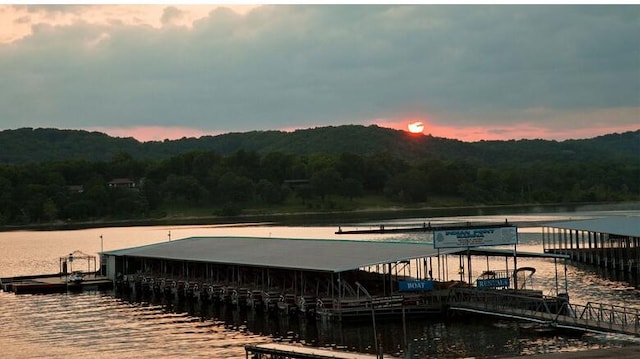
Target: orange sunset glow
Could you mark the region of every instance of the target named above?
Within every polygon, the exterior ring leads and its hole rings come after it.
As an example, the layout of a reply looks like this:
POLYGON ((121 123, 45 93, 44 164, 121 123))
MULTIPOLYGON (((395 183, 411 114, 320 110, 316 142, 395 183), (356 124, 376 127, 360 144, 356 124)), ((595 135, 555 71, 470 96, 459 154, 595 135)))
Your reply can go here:
POLYGON ((459 7, 438 6, 438 12, 428 5, 383 7, 359 5, 357 12, 339 6, 213 4, 158 4, 142 5, 93 4, 87 5, 0 5, 0 108, 4 109, 0 130, 26 127, 82 129, 145 142, 258 131, 292 131, 337 125, 374 125, 402 131, 414 139, 431 136, 468 142, 532 139, 562 140, 590 138, 640 129, 640 111, 637 58, 636 35, 640 28, 637 21, 628 21, 637 9, 612 6, 585 11, 580 7, 496 7, 487 12, 475 8, 466 14, 471 21, 460 21, 459 7), (500 62, 493 58, 496 49, 505 50, 500 62), (501 30, 476 24, 501 23, 501 30))
POLYGON ((418 121, 419 122, 413 122, 407 125, 408 128, 409 132, 414 133, 423 133, 424 129, 424 126, 422 122, 418 121))
POLYGON ((378 126, 401 130, 414 134, 423 134, 443 138, 454 139, 466 142, 489 141, 501 141, 527 139, 544 139, 561 141, 566 139, 589 138, 611 133, 620 133, 638 130, 639 125, 634 123, 618 125, 602 122, 598 127, 572 128, 561 128, 555 129, 531 122, 523 122, 506 125, 498 124, 476 125, 444 125, 431 121, 413 118, 409 120, 392 121, 379 119, 371 123, 378 126))
MULTIPOLYGON (((509 126, 446 126, 429 123, 425 121, 404 121, 395 122, 379 121, 364 125, 372 125, 405 131, 414 135, 428 135, 436 137, 459 140, 464 142, 517 140, 522 139, 539 139, 562 140, 576 138, 589 138, 608 133, 620 133, 637 130, 638 126, 633 124, 624 126, 615 126, 607 125, 597 128, 587 128, 556 131, 532 124, 516 124, 509 126)), ((102 132, 114 137, 131 137, 143 142, 152 141, 175 140, 183 138, 198 138, 204 136, 214 136, 226 133, 218 131, 206 131, 195 128, 170 126, 166 127, 158 126, 138 126, 134 127, 92 127, 87 130, 102 132)), ((290 127, 275 129, 280 131, 289 132, 310 128, 324 126, 320 124, 316 126, 304 127, 290 127)))
POLYGON ((142 142, 154 141, 173 140, 184 138, 197 138, 208 135, 215 135, 220 133, 208 133, 199 129, 184 127, 178 127, 146 126, 138 126, 134 127, 95 127, 88 129, 92 131, 102 132, 115 137, 122 137, 126 138, 131 137, 142 142))

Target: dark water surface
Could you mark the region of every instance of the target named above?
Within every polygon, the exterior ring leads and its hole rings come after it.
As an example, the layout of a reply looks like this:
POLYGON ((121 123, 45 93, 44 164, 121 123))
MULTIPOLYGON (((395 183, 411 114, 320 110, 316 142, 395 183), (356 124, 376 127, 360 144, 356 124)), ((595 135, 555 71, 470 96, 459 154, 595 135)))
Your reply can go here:
MULTIPOLYGON (((250 311, 242 312, 223 307, 155 302, 143 302, 127 297, 119 297, 110 292, 87 292, 75 294, 22 295, 0 292, 0 321, 2 328, 0 347, 3 357, 12 358, 44 357, 73 358, 114 358, 171 357, 245 358, 244 346, 248 344, 278 342, 336 348, 373 354, 376 340, 381 342, 387 357, 402 357, 408 352, 415 358, 437 357, 442 358, 507 356, 621 346, 640 343, 637 339, 625 335, 559 333, 543 336, 531 331, 527 324, 476 317, 430 318, 376 319, 376 338, 371 319, 353 323, 309 321, 295 317, 267 316, 250 311)), ((199 235, 216 236, 260 236, 269 237, 423 241, 428 239, 419 234, 340 237, 334 234, 335 226, 304 226, 245 225, 241 226, 200 226, 105 228, 70 231, 37 232, 23 231, 0 233, 0 277, 58 272, 59 258, 75 250, 95 255, 102 249, 109 250, 199 235)), ((569 265, 567 273, 571 303, 595 302, 640 307, 640 291, 627 282, 614 281, 599 275, 594 268, 569 265)), ((555 266, 551 260, 523 259, 517 265, 538 268, 529 286, 549 293, 555 281, 555 266)), ((640 211, 619 211, 564 213, 506 216, 512 221, 540 221, 619 214, 640 215, 640 211)), ((542 252, 539 227, 519 229, 519 250, 542 252)), ((431 223, 465 221, 504 221, 505 214, 487 216, 430 218, 431 223)), ((503 265, 503 260, 481 260, 472 264, 478 271, 503 265)), ((411 218, 384 222, 388 226, 423 222, 424 218, 411 218)), ((450 258, 448 277, 457 279, 457 259, 450 258)), ((358 223, 361 229, 381 223, 358 223)))

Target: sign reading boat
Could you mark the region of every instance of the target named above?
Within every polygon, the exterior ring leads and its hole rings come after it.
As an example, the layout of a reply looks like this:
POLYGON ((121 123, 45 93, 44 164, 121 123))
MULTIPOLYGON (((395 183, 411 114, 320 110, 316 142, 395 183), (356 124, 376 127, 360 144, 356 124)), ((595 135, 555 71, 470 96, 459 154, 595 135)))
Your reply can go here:
POLYGON ((421 291, 429 291, 433 290, 434 286, 433 281, 429 280, 422 281, 399 281, 399 291, 403 292, 414 291, 412 292, 421 291))
POLYGON ((504 226, 500 227, 483 227, 456 229, 440 230, 434 231, 434 248, 458 248, 482 246, 504 245, 517 244, 518 239, 517 232, 517 227, 513 226, 504 226))

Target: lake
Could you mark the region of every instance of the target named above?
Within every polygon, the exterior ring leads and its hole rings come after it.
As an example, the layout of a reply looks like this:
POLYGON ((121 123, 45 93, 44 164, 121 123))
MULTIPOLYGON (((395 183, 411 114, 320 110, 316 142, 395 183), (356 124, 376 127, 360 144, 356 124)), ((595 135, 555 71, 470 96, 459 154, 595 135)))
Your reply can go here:
MULTIPOLYGON (((370 320, 361 322, 330 323, 277 316, 272 317, 205 305, 181 305, 163 302, 137 302, 109 291, 43 295, 16 295, 0 292, 0 318, 3 330, 0 340, 3 356, 20 358, 33 357, 164 357, 245 358, 244 346, 248 344, 278 342, 334 348, 373 354, 375 338, 370 320)), ((0 232, 0 277, 59 272, 59 259, 76 250, 92 255, 104 251, 196 236, 257 236, 262 237, 421 241, 427 240, 424 233, 369 235, 336 235, 337 226, 318 225, 294 226, 255 223, 242 225, 122 227, 88 229, 69 231, 24 231, 0 232)), ((482 318, 459 318, 408 318, 404 324, 401 320, 377 320, 376 324, 386 357, 403 357, 408 350, 416 358, 432 357, 449 358, 468 356, 484 357, 582 350, 640 344, 638 339, 622 335, 585 334, 580 336, 541 336, 528 331, 525 324, 482 318)), ((407 218, 350 224, 349 228, 374 228, 382 224, 388 227, 427 222, 434 224, 464 222, 518 222, 535 224, 520 227, 518 250, 541 252, 541 230, 535 223, 563 219, 588 218, 619 214, 640 216, 639 209, 584 209, 576 211, 527 214, 495 214, 480 216, 457 216, 422 218, 407 218)), ((640 307, 640 291, 627 282, 614 281, 598 274, 596 269, 578 265, 568 265, 568 290, 572 303, 583 304, 593 302, 640 307)), ((553 287, 555 272, 553 261, 546 259, 518 259, 518 266, 530 266, 537 269, 529 286, 547 291, 553 287)), ((458 257, 449 259, 448 279, 458 279, 458 257)), ((474 260, 473 269, 501 265, 503 260, 474 260)))

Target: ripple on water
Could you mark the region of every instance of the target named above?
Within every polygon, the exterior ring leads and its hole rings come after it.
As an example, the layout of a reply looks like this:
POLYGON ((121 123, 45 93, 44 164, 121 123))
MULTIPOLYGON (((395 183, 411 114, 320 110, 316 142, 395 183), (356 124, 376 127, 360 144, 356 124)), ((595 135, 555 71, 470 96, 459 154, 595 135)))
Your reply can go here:
POLYGON ((3 335, 0 341, 4 356, 16 358, 60 357, 71 358, 97 354, 101 357, 185 357, 245 358, 244 345, 256 342, 266 342, 269 338, 229 330, 219 323, 211 321, 204 323, 202 319, 183 313, 166 312, 160 305, 137 306, 96 293, 37 295, 16 295, 0 292, 0 320, 3 324, 3 335), (19 348, 29 348, 27 352, 19 348))
MULTIPOLYGON (((280 318, 272 320, 248 313, 241 315, 236 311, 219 311, 203 308, 197 310, 183 306, 143 302, 130 302, 113 296, 96 293, 38 295, 15 295, 0 292, 0 321, 2 328, 0 343, 3 357, 20 358, 83 358, 90 356, 105 358, 179 358, 188 357, 227 358, 245 358, 244 344, 277 341, 294 344, 346 349, 372 353, 374 346, 371 325, 309 325, 280 318)), ((107 228, 72 231, 33 232, 23 231, 0 233, 0 247, 4 250, 0 263, 1 277, 58 271, 60 248, 77 249, 94 255, 100 250, 101 242, 85 240, 104 236, 106 250, 154 243, 165 239, 168 229, 176 238, 198 235, 221 235, 264 236, 268 233, 276 237, 321 238, 345 239, 333 235, 334 227, 287 227, 283 226, 218 228, 207 226, 139 228, 107 228)), ((578 338, 556 336, 540 337, 524 334, 512 323, 493 326, 494 320, 458 320, 454 322, 410 318, 407 328, 408 341, 419 357, 489 356, 583 350, 640 343, 626 336, 585 335, 578 338)), ((596 302, 640 307, 640 292, 631 286, 599 277, 595 271, 569 264, 567 273, 572 303, 596 302)), ((554 261, 521 259, 518 265, 538 268, 532 283, 534 289, 551 288, 555 281, 554 261)), ((385 321, 378 322, 387 353, 401 353, 404 346, 402 325, 385 321)), ((526 227, 520 234, 519 250, 541 252, 540 230, 526 227)), ((481 259, 473 262, 473 268, 479 271, 488 267, 502 269, 505 261, 481 259)), ((372 236, 361 239, 425 240, 423 236, 408 235, 395 237, 372 236)), ((457 279, 458 261, 452 258, 449 263, 449 279, 457 279)), ((563 287, 564 268, 559 264, 560 283, 563 287)), ((461 218, 440 218, 443 223, 461 218)), ((472 221, 480 221, 481 217, 468 217, 472 221)))

